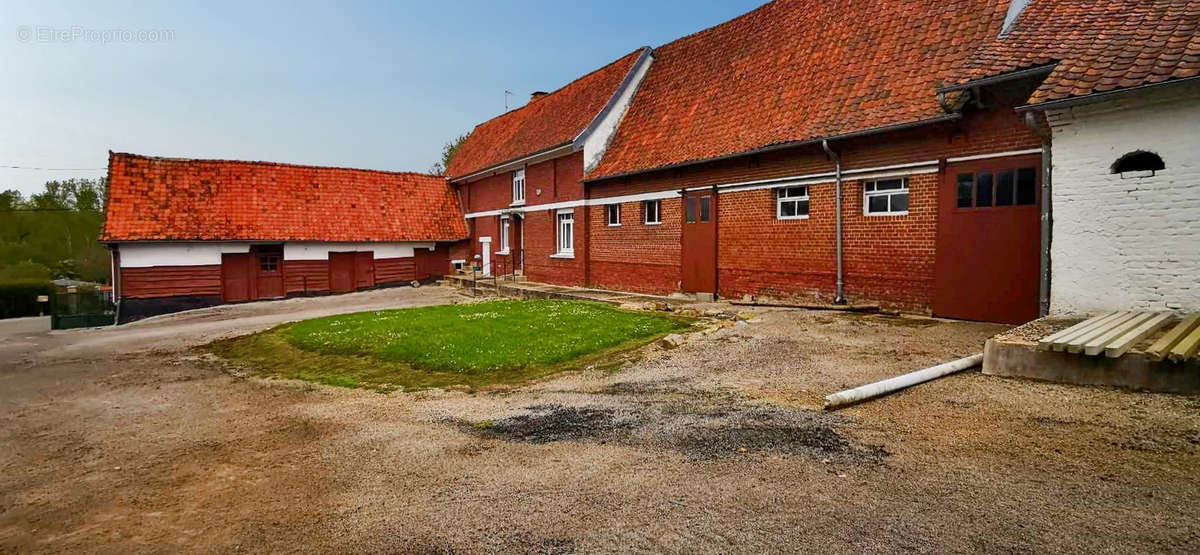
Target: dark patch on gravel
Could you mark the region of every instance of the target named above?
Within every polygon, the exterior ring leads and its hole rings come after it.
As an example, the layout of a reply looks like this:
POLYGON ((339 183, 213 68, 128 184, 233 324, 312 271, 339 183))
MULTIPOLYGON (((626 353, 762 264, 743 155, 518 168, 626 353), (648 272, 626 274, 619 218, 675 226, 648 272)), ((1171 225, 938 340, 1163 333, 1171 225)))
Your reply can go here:
POLYGON ((889 454, 880 447, 857 445, 836 430, 842 421, 841 417, 818 412, 766 406, 750 406, 731 404, 700 404, 671 402, 643 404, 635 408, 577 407, 542 405, 531 407, 529 413, 498 420, 475 423, 460 423, 460 428, 484 437, 539 444, 561 441, 612 442, 635 446, 654 446, 683 453, 690 458, 700 460, 759 453, 806 456, 845 463, 878 464, 889 454))
POLYGON ((603 442, 635 426, 636 422, 627 417, 619 418, 613 409, 594 407, 567 407, 559 405, 539 405, 530 407, 530 413, 495 421, 491 423, 476 423, 470 427, 485 436, 497 437, 509 440, 540 444, 561 441, 574 441, 587 440, 603 442))

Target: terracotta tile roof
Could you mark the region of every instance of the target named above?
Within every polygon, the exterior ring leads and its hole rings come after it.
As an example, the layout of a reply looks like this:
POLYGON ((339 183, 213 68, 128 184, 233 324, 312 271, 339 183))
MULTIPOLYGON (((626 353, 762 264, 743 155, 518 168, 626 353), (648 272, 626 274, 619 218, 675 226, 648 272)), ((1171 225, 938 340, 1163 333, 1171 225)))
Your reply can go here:
POLYGON ((990 40, 968 60, 963 70, 953 81, 961 83, 1036 66, 1055 63, 1054 69, 1029 99, 1035 103, 1200 75, 1200 0, 1034 0, 1023 12, 1007 35, 990 40))
POLYGON ((607 104, 634 65, 643 49, 638 49, 603 67, 579 78, 563 87, 525 105, 476 126, 447 168, 446 175, 454 179, 503 163, 571 142, 583 131, 607 104))
POLYGON ((450 241, 468 237, 458 196, 444 178, 420 174, 240 161, 161 158, 111 152, 109 162, 109 192, 106 220, 100 241, 169 240, 376 241, 450 241))
POLYGON ((735 19, 657 48, 653 62, 600 165, 588 176, 592 179, 697 161, 766 147, 932 118, 943 113, 936 99, 936 89, 977 45, 1000 32, 1008 0, 914 0, 908 1, 816 0, 777 0, 735 19))

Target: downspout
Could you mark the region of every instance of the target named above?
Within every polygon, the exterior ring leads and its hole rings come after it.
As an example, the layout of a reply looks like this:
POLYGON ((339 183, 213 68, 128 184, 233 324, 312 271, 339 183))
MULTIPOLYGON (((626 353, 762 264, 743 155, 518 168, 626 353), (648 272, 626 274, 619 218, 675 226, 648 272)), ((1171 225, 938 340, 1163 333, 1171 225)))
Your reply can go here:
POLYGON ((836 253, 836 291, 834 304, 847 304, 844 292, 843 257, 842 202, 842 167, 841 160, 837 153, 831 149, 827 140, 822 140, 821 146, 829 157, 835 162, 835 215, 836 253))
POLYGON ((1050 303, 1051 269, 1051 255, 1050 250, 1052 235, 1052 158, 1051 143, 1052 133, 1039 128, 1034 111, 1025 111, 1024 120, 1029 129, 1041 139, 1042 145, 1041 161, 1042 176, 1040 222, 1041 230, 1039 296, 1039 315, 1044 316, 1049 313, 1050 303))

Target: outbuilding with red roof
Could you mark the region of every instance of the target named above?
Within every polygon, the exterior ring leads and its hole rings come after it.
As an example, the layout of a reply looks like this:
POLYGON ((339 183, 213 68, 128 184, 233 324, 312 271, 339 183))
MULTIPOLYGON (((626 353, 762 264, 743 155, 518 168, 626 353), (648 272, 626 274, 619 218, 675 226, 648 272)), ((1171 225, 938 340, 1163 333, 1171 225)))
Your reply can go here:
POLYGON ((228 302, 344 292, 427 279, 449 271, 449 246, 468 236, 458 196, 442 177, 422 174, 242 161, 165 158, 110 152, 107 214, 100 240, 111 247, 120 322, 149 315, 228 302))

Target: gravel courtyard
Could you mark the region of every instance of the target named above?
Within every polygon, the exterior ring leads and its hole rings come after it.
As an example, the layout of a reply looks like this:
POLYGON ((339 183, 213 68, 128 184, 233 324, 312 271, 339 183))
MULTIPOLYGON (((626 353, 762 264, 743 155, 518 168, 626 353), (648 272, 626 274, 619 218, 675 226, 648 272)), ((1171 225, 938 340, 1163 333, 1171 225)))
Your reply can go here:
POLYGON ((475 394, 440 390, 390 394, 253 378, 205 354, 202 344, 287 322, 335 313, 463 301, 447 288, 425 287, 232 306, 162 317, 115 329, 47 333, 40 319, 0 323, 0 552, 348 551, 569 553, 574 552, 1200 552, 1200 397, 1136 393, 987 377, 972 371, 834 413, 818 411, 823 394, 976 352, 1001 326, 929 319, 764 309, 747 325, 694 334, 678 349, 646 348, 619 370, 594 369, 551 376, 530 385, 475 394))

